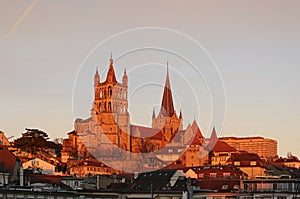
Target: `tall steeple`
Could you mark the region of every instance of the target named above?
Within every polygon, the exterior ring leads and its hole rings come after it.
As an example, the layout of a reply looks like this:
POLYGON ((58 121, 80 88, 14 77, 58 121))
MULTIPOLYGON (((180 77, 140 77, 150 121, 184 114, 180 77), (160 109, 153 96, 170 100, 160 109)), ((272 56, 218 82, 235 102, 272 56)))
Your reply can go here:
POLYGON ((106 83, 107 82, 117 83, 117 81, 114 70, 113 63, 112 52, 111 55, 109 68, 106 79, 106 83))
POLYGON ((94 87, 98 86, 98 85, 100 82, 100 77, 98 71, 98 66, 96 69, 96 72, 94 76, 94 87))
POLYGON ((122 80, 122 82, 126 87, 128 84, 128 77, 126 73, 126 69, 125 67, 124 72, 122 80))
POLYGON ((168 66, 168 61, 167 64, 167 69, 166 80, 164 90, 162 102, 161 106, 161 110, 160 110, 164 117, 172 117, 175 111, 174 110, 173 100, 172 97, 172 93, 170 85, 169 75, 168 66))
POLYGON ((153 108, 152 118, 155 118, 155 108, 153 108))

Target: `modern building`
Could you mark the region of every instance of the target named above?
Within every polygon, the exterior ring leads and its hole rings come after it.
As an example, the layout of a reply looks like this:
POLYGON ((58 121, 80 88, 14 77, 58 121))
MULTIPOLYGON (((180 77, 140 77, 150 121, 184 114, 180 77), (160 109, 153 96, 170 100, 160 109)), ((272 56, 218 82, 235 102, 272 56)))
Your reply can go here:
POLYGON ((277 156, 278 147, 277 145, 277 141, 272 139, 260 137, 223 137, 218 139, 225 142, 231 146, 236 148, 238 150, 242 151, 246 151, 250 153, 255 153, 259 155, 260 157, 268 159, 273 158, 277 156))

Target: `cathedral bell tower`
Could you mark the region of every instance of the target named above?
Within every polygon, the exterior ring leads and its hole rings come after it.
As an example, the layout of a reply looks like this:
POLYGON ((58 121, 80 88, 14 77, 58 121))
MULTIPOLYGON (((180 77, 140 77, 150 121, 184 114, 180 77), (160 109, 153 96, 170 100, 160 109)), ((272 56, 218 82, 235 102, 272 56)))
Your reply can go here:
POLYGON ((113 143, 119 147, 125 150, 130 150, 130 116, 128 110, 128 78, 126 74, 126 70, 125 69, 121 84, 117 80, 114 69, 112 56, 111 55, 109 67, 105 81, 100 82, 100 77, 97 68, 94 78, 94 85, 95 95, 93 104, 93 108, 97 117, 98 123, 103 134, 113 143))
POLYGON ((182 129, 182 114, 180 110, 180 114, 179 119, 174 108, 171 89, 169 75, 168 64, 167 62, 167 67, 166 78, 163 95, 161 105, 160 111, 157 116, 156 118, 155 113, 153 109, 152 120, 152 128, 161 129, 163 130, 164 136, 168 143, 169 142, 173 135, 178 131, 182 129))

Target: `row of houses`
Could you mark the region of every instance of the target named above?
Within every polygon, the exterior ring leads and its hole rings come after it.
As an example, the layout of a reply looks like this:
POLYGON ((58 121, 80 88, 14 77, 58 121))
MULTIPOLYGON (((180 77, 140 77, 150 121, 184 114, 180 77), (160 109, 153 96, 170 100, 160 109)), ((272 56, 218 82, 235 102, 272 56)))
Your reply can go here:
POLYGON ((250 179, 244 179, 242 172, 229 167, 211 167, 209 168, 191 168, 185 171, 173 169, 171 170, 160 170, 142 173, 134 177, 130 175, 116 176, 91 176, 87 178, 69 177, 43 175, 36 175, 31 177, 36 181, 30 185, 22 186, 9 186, 0 188, 0 198, 70 198, 117 198, 121 199, 132 198, 162 198, 166 199, 177 198, 208 198, 206 199, 216 198, 297 198, 300 193, 299 188, 300 182, 298 178, 287 178, 277 177, 250 179), (202 173, 216 173, 220 173, 210 179, 198 179, 189 177, 195 173, 198 175, 202 173), (221 173, 230 173, 225 175, 218 175, 221 173))

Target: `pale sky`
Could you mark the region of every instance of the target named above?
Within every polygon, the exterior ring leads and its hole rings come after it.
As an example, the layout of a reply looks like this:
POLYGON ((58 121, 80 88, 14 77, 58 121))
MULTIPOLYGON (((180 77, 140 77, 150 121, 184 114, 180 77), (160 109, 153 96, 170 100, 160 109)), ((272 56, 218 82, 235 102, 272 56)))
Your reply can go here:
MULTIPOLYGON (((158 46, 162 43, 192 60, 205 76, 210 88, 220 83, 213 70, 213 64, 209 62, 204 52, 198 50, 187 41, 174 35, 159 37, 166 33, 149 32, 135 32, 136 38, 132 39, 132 35, 125 35, 99 48, 84 62, 89 52, 100 43, 114 34, 134 28, 151 27, 158 27, 175 30, 190 36, 206 49, 220 71, 226 90, 227 98, 225 124, 223 130, 217 134, 224 136, 261 136, 278 140, 279 148, 279 155, 285 156, 288 151, 300 157, 300 147, 298 142, 300 135, 298 128, 300 119, 300 94, 299 90, 300 80, 300 44, 299 1, 143 1, 40 1, 9 1, 1 0, 0 5, 0 78, 1 104, 0 129, 10 136, 18 137, 27 128, 39 128, 48 133, 51 138, 67 136, 67 132, 72 130, 75 117, 85 118, 89 116, 93 94, 93 75, 97 66, 104 73, 111 52, 117 57, 129 50, 133 49, 138 42, 143 43, 145 38, 149 39, 144 45, 158 46), (74 102, 74 117, 72 106, 73 85, 75 84, 74 102), (79 77, 74 84, 77 71, 79 77)), ((209 135, 214 124, 220 131, 221 125, 209 123, 211 115, 209 104, 210 100, 203 81, 185 66, 182 60, 165 52, 144 50, 126 55, 115 61, 117 79, 121 81, 124 67, 129 69, 129 92, 138 93, 136 86, 148 81, 164 84, 165 78, 165 62, 169 59, 171 87, 174 91, 176 112, 182 108, 185 126, 193 121, 194 115, 205 135, 209 135), (190 90, 185 88, 184 80, 191 84, 190 88, 196 90, 198 98, 193 100, 190 90), (199 110, 193 106, 199 102, 199 110)), ((158 86, 132 96, 129 109, 133 123, 149 125, 153 105, 157 110, 161 100, 162 88, 158 86)), ((222 104, 222 94, 217 93, 213 100, 222 104)))

